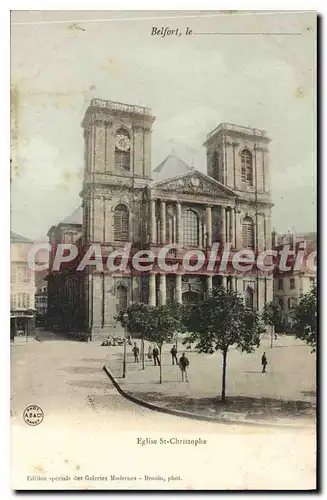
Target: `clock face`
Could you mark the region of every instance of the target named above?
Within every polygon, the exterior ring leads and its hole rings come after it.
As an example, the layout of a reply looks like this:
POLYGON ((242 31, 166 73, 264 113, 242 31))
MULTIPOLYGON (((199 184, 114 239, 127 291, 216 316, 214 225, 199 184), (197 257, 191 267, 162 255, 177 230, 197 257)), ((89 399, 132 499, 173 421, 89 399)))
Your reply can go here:
POLYGON ((115 142, 116 148, 122 151, 126 151, 130 149, 130 142, 131 144, 130 138, 123 134, 117 134, 116 137, 115 142))

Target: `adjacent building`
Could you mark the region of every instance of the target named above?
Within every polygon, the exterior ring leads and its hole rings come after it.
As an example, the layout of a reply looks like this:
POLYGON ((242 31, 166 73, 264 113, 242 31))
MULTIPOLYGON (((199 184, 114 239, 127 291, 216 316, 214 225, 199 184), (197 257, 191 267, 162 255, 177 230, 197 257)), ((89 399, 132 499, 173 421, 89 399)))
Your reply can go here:
POLYGON ((33 334, 35 319, 35 294, 36 290, 35 283, 35 272, 31 270, 27 260, 28 254, 33 242, 27 238, 11 231, 11 307, 10 318, 11 338, 17 335, 28 336, 33 334))
POLYGON ((277 266, 274 274, 274 287, 273 294, 275 303, 279 303, 283 316, 283 327, 287 330, 291 330, 293 325, 292 311, 298 305, 301 295, 308 293, 312 287, 316 285, 315 257, 316 251, 316 238, 314 233, 310 233, 311 239, 306 239, 305 236, 300 236, 296 234, 289 234, 283 235, 277 238, 278 245, 276 247, 280 252, 286 244, 289 249, 291 257, 288 262, 290 270, 284 271, 277 266), (294 269, 294 263, 299 252, 303 252, 303 257, 300 262, 298 269, 294 269))
MULTIPOLYGON (((204 143, 207 161, 206 175, 191 167, 174 155, 170 155, 153 170, 151 160, 151 134, 155 119, 149 108, 93 99, 87 110, 82 123, 85 143, 84 168, 84 180, 81 193, 82 204, 72 215, 49 230, 48 236, 54 250, 50 259, 50 271, 57 243, 74 242, 83 251, 93 244, 100 244, 105 257, 131 243, 133 253, 142 250, 151 250, 156 256, 164 244, 178 244, 184 251, 201 250, 208 256, 214 244, 229 245, 232 253, 242 249, 252 249, 258 252, 271 248, 271 212, 272 204, 270 190, 269 139, 265 131, 223 122, 208 134, 204 143)), ((239 292, 248 305, 260 309, 273 298, 273 279, 270 275, 237 273, 230 265, 222 272, 165 272, 159 268, 137 274, 132 271, 119 275, 90 266, 84 272, 76 271, 76 265, 67 265, 63 270, 50 272, 48 278, 48 314, 53 326, 64 329, 79 329, 89 332, 94 340, 119 330, 114 317, 117 312, 132 303, 140 301, 151 305, 164 304, 171 298, 181 302, 194 302, 209 292, 214 286, 222 284, 239 292)))

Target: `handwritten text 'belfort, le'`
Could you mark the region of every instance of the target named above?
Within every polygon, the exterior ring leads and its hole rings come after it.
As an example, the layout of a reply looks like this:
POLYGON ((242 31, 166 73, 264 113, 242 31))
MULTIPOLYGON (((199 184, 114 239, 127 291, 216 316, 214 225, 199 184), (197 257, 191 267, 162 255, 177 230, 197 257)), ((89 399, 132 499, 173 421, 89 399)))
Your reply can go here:
POLYGON ((159 28, 157 27, 152 27, 151 34, 153 36, 157 35, 163 38, 167 36, 173 36, 171 35, 180 36, 183 34, 186 35, 192 35, 192 30, 188 27, 186 27, 184 32, 178 29, 180 28, 172 29, 168 27, 169 26, 163 27, 163 26, 159 28))

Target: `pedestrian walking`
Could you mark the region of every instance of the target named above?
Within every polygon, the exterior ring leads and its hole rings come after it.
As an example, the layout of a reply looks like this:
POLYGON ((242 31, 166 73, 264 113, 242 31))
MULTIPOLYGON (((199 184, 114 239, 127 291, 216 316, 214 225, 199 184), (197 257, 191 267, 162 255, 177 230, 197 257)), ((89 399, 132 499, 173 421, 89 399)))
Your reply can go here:
POLYGON ((177 350, 176 345, 173 345, 172 349, 170 351, 172 358, 172 364, 173 366, 176 362, 176 365, 178 365, 177 354, 177 350))
POLYGON ((185 353, 183 353, 179 360, 179 366, 181 371, 182 377, 182 382, 184 382, 184 378, 188 383, 187 370, 189 365, 189 361, 187 357, 186 358, 185 353))
POLYGON ((266 355, 266 353, 264 352, 261 359, 262 369, 262 373, 266 373, 266 367, 268 363, 266 355))
POLYGON ((152 360, 153 350, 152 346, 151 345, 150 343, 148 350, 148 352, 147 356, 149 360, 152 360))
POLYGON ((135 363, 139 363, 139 348, 136 343, 137 342, 134 342, 134 346, 132 350, 132 351, 134 355, 134 361, 135 363))
POLYGON ((157 365, 160 366, 159 351, 159 349, 155 346, 153 349, 152 353, 154 362, 154 365, 157 366, 157 365))

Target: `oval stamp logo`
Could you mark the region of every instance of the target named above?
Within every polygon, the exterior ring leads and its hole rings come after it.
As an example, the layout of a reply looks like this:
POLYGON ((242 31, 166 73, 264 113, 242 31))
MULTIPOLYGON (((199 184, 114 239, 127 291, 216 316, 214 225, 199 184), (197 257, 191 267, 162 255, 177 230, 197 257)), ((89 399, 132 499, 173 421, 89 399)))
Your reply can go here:
POLYGON ((42 409, 42 408, 37 405, 30 405, 24 409, 23 416, 24 420, 28 425, 35 426, 39 425, 43 420, 44 418, 44 413, 42 409))

